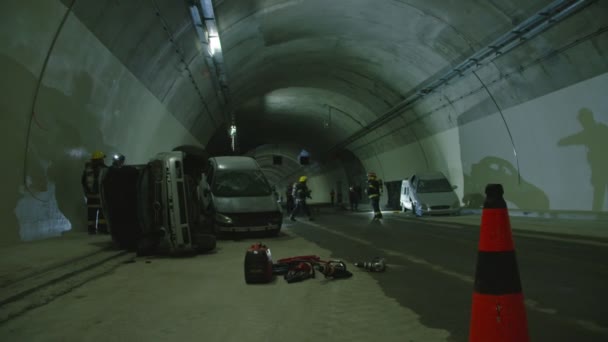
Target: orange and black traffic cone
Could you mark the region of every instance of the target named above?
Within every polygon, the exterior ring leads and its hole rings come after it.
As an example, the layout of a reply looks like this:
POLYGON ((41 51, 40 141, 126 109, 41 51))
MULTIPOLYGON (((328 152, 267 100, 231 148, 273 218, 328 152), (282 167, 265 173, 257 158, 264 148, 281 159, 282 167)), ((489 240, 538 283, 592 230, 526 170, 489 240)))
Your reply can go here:
POLYGON ((515 253, 507 207, 503 197, 503 189, 501 184, 488 184, 485 190, 486 198, 482 212, 480 236, 473 297, 469 336, 469 342, 529 342, 526 313, 517 263, 515 253))

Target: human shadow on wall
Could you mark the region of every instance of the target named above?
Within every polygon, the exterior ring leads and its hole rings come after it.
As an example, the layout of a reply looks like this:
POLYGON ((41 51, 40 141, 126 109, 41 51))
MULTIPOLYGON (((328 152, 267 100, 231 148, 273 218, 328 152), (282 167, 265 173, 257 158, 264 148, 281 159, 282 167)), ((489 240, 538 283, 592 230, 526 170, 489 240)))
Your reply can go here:
POLYGON ((530 210, 548 211, 550 207, 549 198, 540 188, 523 179, 519 180, 516 168, 509 162, 503 159, 489 156, 482 159, 479 162, 472 165, 470 174, 464 174, 464 191, 463 202, 466 208, 482 209, 485 198, 485 188, 487 184, 494 183, 501 183, 504 189, 504 196, 505 200, 514 204, 519 208, 530 210))
POLYGON ((81 178, 85 161, 91 156, 83 153, 89 147, 109 153, 113 148, 103 143, 103 136, 94 115, 88 108, 93 101, 93 80, 88 73, 82 71, 75 74, 72 79, 74 92, 68 97, 58 89, 44 87, 41 91, 40 101, 43 108, 39 109, 42 115, 52 120, 52 128, 47 134, 53 143, 53 149, 45 151, 52 159, 47 173, 49 180, 56 184, 56 198, 59 209, 70 222, 73 230, 83 231, 87 228, 86 207, 81 182, 81 178))
POLYGON ((589 108, 581 108, 578 113, 578 119, 582 127, 581 131, 572 135, 563 138, 558 141, 558 146, 584 145, 587 150, 587 158, 591 171, 590 181, 593 188, 593 196, 592 211, 603 211, 605 197, 608 185, 608 159, 606 150, 608 146, 608 126, 600 122, 595 121, 593 113, 589 108))
MULTIPOLYGON (((21 197, 21 188, 23 181, 23 143, 28 121, 27 109, 29 105, 20 101, 34 92, 36 81, 34 75, 26 68, 10 57, 0 54, 0 68, 2 68, 2 78, 0 82, 0 109, 4 146, 7 152, 3 154, 3 177, 2 196, 0 200, 0 217, 2 217, 2 244, 10 244, 20 241, 20 225, 15 211, 18 201, 21 197)), ((31 170, 32 174, 43 175, 45 171, 38 165, 34 165, 31 170)), ((46 181, 41 184, 31 184, 31 188, 37 188, 41 191, 46 191, 46 181)))
MULTIPOLYGON (((18 241, 22 238, 29 240, 55 235, 70 228, 57 226, 66 223, 58 217, 57 209, 70 222, 72 229, 86 230, 86 207, 80 183, 81 174, 84 166, 86 146, 98 146, 103 149, 101 133, 91 114, 86 111, 86 104, 91 101, 92 80, 87 74, 78 74, 75 81, 74 92, 69 97, 61 90, 43 85, 41 86, 28 140, 27 169, 23 170, 24 145, 18 144, 19 148, 6 156, 8 164, 16 167, 4 168, 8 175, 1 206, 2 216, 12 233, 10 240, 18 241), (31 192, 30 200, 40 201, 41 207, 25 202, 25 211, 41 217, 21 218, 21 222, 15 211, 24 195, 24 191, 31 192), (28 184, 27 189, 23 187, 24 172, 27 176, 28 184), (37 212, 40 208, 44 208, 45 212, 37 212)), ((7 118, 2 122, 13 128, 5 138, 9 141, 24 141, 30 116, 28 112, 31 103, 22 103, 33 100, 37 77, 15 59, 5 55, 0 55, 0 62, 5 72, 4 79, 11 79, 11 87, 2 90, 6 100, 1 101, 0 110, 7 118)))

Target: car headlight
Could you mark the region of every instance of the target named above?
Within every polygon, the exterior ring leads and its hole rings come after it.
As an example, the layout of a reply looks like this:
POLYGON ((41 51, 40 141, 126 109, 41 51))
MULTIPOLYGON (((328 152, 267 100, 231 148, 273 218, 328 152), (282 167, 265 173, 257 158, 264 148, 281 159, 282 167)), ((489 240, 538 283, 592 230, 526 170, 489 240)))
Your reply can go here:
POLYGON ((233 222, 231 218, 227 216, 220 213, 216 213, 215 216, 215 220, 220 223, 225 224, 232 224, 233 222))

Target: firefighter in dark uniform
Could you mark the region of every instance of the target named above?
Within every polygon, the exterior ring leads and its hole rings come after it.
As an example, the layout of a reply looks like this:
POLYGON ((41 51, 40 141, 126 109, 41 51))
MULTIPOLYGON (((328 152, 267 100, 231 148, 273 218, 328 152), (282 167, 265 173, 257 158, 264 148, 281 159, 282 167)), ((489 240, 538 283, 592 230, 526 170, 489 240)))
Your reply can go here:
POLYGON ((88 230, 89 234, 109 234, 106 222, 101 205, 100 188, 100 181, 107 168, 104 161, 105 155, 102 151, 95 151, 92 155, 91 160, 86 162, 84 171, 82 175, 81 181, 86 198, 88 214, 88 230))
POLYGON ((381 183, 377 179, 376 175, 373 171, 368 173, 367 189, 367 193, 369 198, 371 202, 374 213, 374 219, 382 219, 382 214, 379 205, 380 197, 382 192, 381 183))
POLYGON ((291 184, 287 186, 285 196, 286 194, 286 209, 288 213, 291 213, 293 210, 295 205, 295 201, 293 195, 293 190, 294 186, 295 185, 291 184))
POLYGON ((293 194, 296 203, 295 207, 292 212, 290 217, 291 221, 296 221, 295 217, 301 209, 308 216, 309 220, 313 220, 311 214, 306 202, 307 198, 311 198, 311 192, 308 188, 306 183, 308 178, 305 176, 301 176, 298 182, 294 185, 293 194))

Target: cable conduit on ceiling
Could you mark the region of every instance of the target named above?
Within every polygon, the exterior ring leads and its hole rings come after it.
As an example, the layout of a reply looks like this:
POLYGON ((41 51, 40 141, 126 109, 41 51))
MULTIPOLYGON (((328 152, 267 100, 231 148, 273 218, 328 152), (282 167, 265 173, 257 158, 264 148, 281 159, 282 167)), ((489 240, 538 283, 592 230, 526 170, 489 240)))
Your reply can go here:
POLYGON ((466 72, 478 69, 490 63, 516 48, 579 10, 598 0, 559 0, 552 3, 531 17, 518 24, 515 28, 504 34, 487 46, 476 52, 442 76, 435 79, 424 82, 419 86, 404 100, 394 106, 378 118, 342 142, 333 146, 325 152, 325 157, 333 151, 344 148, 399 115, 405 110, 424 97, 455 78, 460 78, 466 72))
MULTIPOLYGON (((521 73, 538 64, 545 60, 549 59, 574 47, 579 44, 584 42, 597 36, 608 32, 608 26, 604 26, 593 32, 582 37, 576 39, 566 44, 558 49, 552 50, 544 55, 525 65, 520 66, 508 73, 503 74, 499 77, 491 81, 484 83, 487 85, 492 85, 509 78, 516 73, 521 73)), ((351 148, 351 150, 355 150, 366 147, 368 145, 384 138, 398 131, 406 128, 416 123, 425 119, 433 114, 438 112, 447 107, 480 92, 484 90, 484 86, 481 85, 477 88, 472 90, 465 94, 453 99, 446 98, 448 103, 441 105, 411 119, 404 124, 393 129, 370 142, 351 148)))
POLYGON ((154 10, 156 15, 159 19, 163 28, 167 35, 169 41, 178 57, 178 59, 184 66, 184 68, 187 72, 190 80, 207 114, 210 117, 216 129, 218 126, 218 124, 213 116, 205 99, 199 87, 194 79, 193 74, 189 66, 186 61, 185 55, 182 50, 177 44, 174 38, 172 31, 167 22, 162 15, 160 9, 156 0, 153 0, 154 10))
MULTIPOLYGON (((228 77, 224 63, 222 47, 213 4, 211 0, 199 0, 198 3, 203 14, 202 21, 195 5, 191 12, 193 18, 198 15, 200 17, 197 20, 204 24, 208 37, 199 36, 199 40, 203 43, 208 42, 209 49, 207 59, 208 67, 214 74, 214 80, 217 84, 223 103, 224 114, 231 127, 236 125, 236 118, 232 106, 230 91, 228 84, 228 77), (217 50, 212 46, 213 38, 217 39, 217 50)), ((237 135, 233 136, 229 133, 234 145, 233 152, 238 144, 236 139, 237 135)), ((201 34, 197 30, 197 34, 201 34)))
MULTIPOLYGON (((539 63, 567 50, 592 38, 608 32, 608 26, 604 26, 595 31, 580 38, 578 38, 556 50, 553 50, 525 65, 520 66, 513 71, 502 75, 499 77, 489 82, 484 83, 489 86, 506 79, 517 73, 521 73, 525 71, 539 63)), ((421 121, 434 114, 451 105, 467 98, 484 90, 484 88, 481 84, 479 87, 468 92, 454 99, 446 98, 448 103, 442 105, 434 108, 429 111, 419 115, 403 124, 392 129, 388 132, 367 143, 351 148, 352 151, 355 151, 366 146, 393 134, 414 124, 419 121, 421 121)))
MULTIPOLYGON (((519 73, 541 62, 573 47, 583 42, 608 31, 608 27, 601 27, 596 31, 574 40, 564 45, 560 48, 549 52, 533 61, 516 69, 510 73, 504 74, 490 82, 486 82, 488 85, 496 83, 511 76, 516 73, 519 73)), ((483 81, 480 87, 469 92, 454 100, 449 100, 447 103, 409 121, 374 140, 356 147, 352 150, 363 148, 389 135, 407 127, 450 105, 479 92, 484 90, 485 85, 483 81)), ((376 121, 383 119, 383 124, 396 118, 413 103, 421 99, 425 96, 418 97, 419 93, 414 94, 415 100, 410 103, 411 97, 406 99, 402 103, 395 106, 383 116, 372 123, 373 125, 376 121), (398 109, 397 113, 393 115, 391 112, 398 109)), ((348 139, 343 142, 328 149, 322 157, 322 159, 326 159, 334 152, 340 148, 343 148, 355 141, 370 133, 372 130, 369 128, 370 124, 349 138, 351 139, 357 134, 361 134, 351 141, 346 142, 348 139)), ((298 172, 307 172, 311 170, 312 165, 299 168, 280 180, 283 180, 292 176, 298 172)), ((598 0, 590 0, 588 1, 577 1, 577 3, 586 3, 583 5, 588 5, 598 0)), ((420 145, 428 169, 428 157, 420 145)), ((441 84, 447 84, 449 80, 443 77, 439 79, 444 82, 441 84)), ((538 15, 546 17, 546 12, 541 11, 538 15)), ((558 1, 561 3, 573 3, 573 1, 558 1)), ((576 10, 569 6, 570 14, 576 10)), ((478 69, 483 66, 488 65, 477 64, 478 69)), ((520 177, 519 172, 519 164, 517 160, 518 170, 518 177, 520 177)), ((562 15, 560 20, 565 18, 567 15, 562 15)), ((490 64, 496 58, 494 58, 486 64, 490 64)), ((505 54, 497 54, 497 58, 505 54)), ((581 4, 575 9, 581 9, 581 4)), ((549 8, 556 8, 550 5, 549 8)), ((420 87, 417 89, 422 89, 425 87, 420 87)), ((517 47, 513 46, 510 49, 517 47)), ((514 148, 514 142, 512 142, 514 148)))

